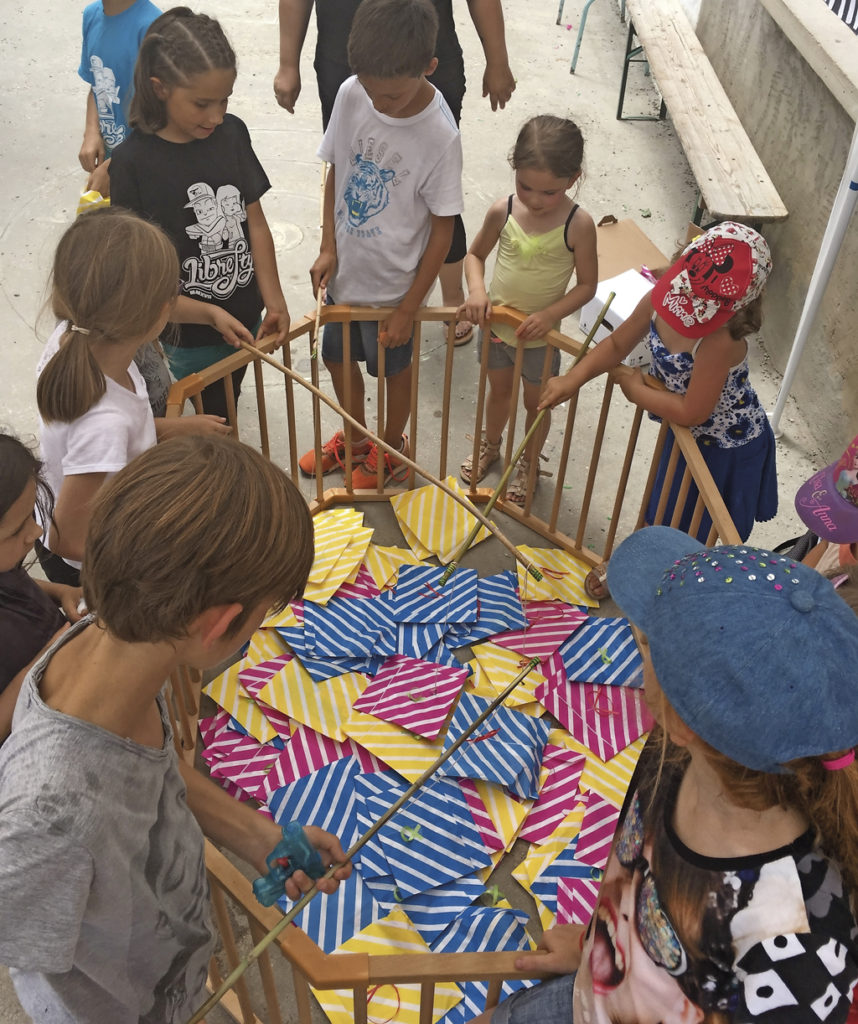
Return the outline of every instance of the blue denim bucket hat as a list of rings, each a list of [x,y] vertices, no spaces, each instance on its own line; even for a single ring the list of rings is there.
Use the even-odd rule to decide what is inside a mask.
[[[656,526],[639,530],[624,541],[611,557],[607,578],[613,598],[631,621],[647,635],[655,674],[668,700],[684,722],[715,749],[748,768],[777,773],[791,759],[840,751],[858,745],[858,617],[838,595],[828,578],[786,557],[745,545],[701,548],[697,540],[670,527]]]

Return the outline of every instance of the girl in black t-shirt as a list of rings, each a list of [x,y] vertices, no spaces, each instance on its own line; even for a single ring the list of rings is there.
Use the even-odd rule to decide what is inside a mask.
[[[259,200],[271,185],[254,152],[245,123],[226,112],[236,75],[236,57],[217,20],[177,7],[154,20],[143,40],[135,71],[135,90],[130,109],[131,136],[114,151],[110,169],[112,203],[132,209],[158,223],[170,235],[180,258],[181,292],[173,314],[179,326],[178,337],[165,339],[165,351],[173,374],[178,379],[203,369],[233,353],[240,344],[274,333],[281,343],[289,329],[289,313],[279,280],[272,237]],[[227,399],[220,381],[201,392],[205,413],[228,416]],[[232,374],[233,394],[237,399],[245,367]]]

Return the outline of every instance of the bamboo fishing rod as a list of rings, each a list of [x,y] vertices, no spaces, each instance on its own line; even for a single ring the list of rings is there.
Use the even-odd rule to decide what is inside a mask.
[[[443,481],[436,477],[406,455],[388,444],[349,414],[346,410],[314,384],[308,381],[295,371],[266,353],[246,342],[241,342],[241,346],[254,355],[280,371],[310,391],[316,399],[321,400],[350,424],[369,438],[382,449],[412,469],[419,475],[451,497],[478,520],[473,536],[479,531],[480,525],[485,526],[537,582],[542,580],[542,573],[530,560],[525,557],[494,523],[490,522],[487,517],[468,500]]]
[[[515,689],[540,662],[539,657],[532,657],[519,673],[489,705],[436,760],[382,815],[352,846],[346,853],[346,861],[351,860],[377,833],[394,815],[505,701]],[[321,891],[315,886],[300,898],[276,925],[257,943],[246,957],[233,969],[220,986],[192,1016],[186,1024],[198,1024],[205,1016],[239,980],[248,969],[312,900]],[[320,880],[330,879],[344,864],[332,864]]]
[[[550,410],[546,408],[539,412],[514,453],[497,486],[485,506],[484,513],[487,517],[494,507],[505,487],[514,468],[541,424],[545,416]],[[585,354],[615,297],[615,292],[611,291],[572,363],[573,368]],[[439,582],[440,587],[446,584],[458,566],[459,562],[471,546],[478,532],[478,526],[471,531],[443,572]],[[536,470],[538,475],[538,464]]]

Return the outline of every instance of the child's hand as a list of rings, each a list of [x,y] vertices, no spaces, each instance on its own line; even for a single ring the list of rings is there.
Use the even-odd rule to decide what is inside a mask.
[[[55,596],[62,611],[71,624],[80,620],[82,616],[78,609],[81,604],[83,595],[81,587],[74,587],[63,584],[54,584],[55,590]]]
[[[552,408],[559,403],[568,399],[578,390],[570,383],[568,373],[560,376],[550,378],[545,385],[539,400],[538,409]]]
[[[223,338],[225,342],[236,348],[240,348],[242,341],[252,345],[254,338],[250,331],[239,321],[225,310],[218,306],[211,304],[210,309],[211,325]]]
[[[616,384],[617,382],[628,400],[637,404],[640,397],[647,389],[647,385],[643,375],[639,370],[626,366],[619,366],[612,371]]]
[[[491,301],[484,289],[477,289],[470,291],[465,302],[457,309],[457,318],[466,319],[482,328],[491,317],[492,307]]]
[[[516,970],[529,970],[534,969],[561,974],[570,974],[578,969],[581,959],[582,938],[586,927],[578,924],[566,924],[556,926],[544,932],[535,952],[524,954],[515,959]]]
[[[86,183],[86,190],[98,191],[105,198],[109,198],[110,193],[109,160],[99,163],[89,176]]]
[[[278,344],[282,344],[285,340],[289,330],[290,320],[288,309],[284,303],[283,307],[266,309],[266,313],[256,337],[256,342],[271,334],[276,334]]]
[[[352,872],[352,864],[347,859],[337,836],[315,826],[303,826],[306,837],[319,854],[326,869],[333,864],[340,863],[344,866],[337,870],[331,879],[315,881],[301,871],[297,871],[285,882],[285,891],[290,900],[298,899],[301,895],[316,887],[323,893],[330,894],[336,891],[340,882],[346,880]]]
[[[517,337],[527,341],[535,340],[544,336],[553,326],[554,320],[547,317],[544,311],[532,313],[515,331]]]
[[[105,148],[103,138],[99,132],[85,132],[79,156],[79,161],[83,169],[92,173],[105,159]]]
[[[381,325],[378,338],[381,345],[386,348],[395,348],[406,344],[411,336],[413,329],[413,317],[404,312],[400,308],[396,308],[386,322]]]
[[[320,287],[325,288],[331,278],[334,274],[337,266],[337,257],[336,252],[326,250],[322,250],[310,269],[310,274],[314,298],[316,296]]]

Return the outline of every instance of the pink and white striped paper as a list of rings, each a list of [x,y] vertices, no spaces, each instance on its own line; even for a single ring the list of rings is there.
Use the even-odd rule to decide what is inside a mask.
[[[566,682],[558,686],[544,684],[536,689],[536,696],[546,709],[560,721],[573,737],[593,751],[603,761],[608,761],[652,728],[654,723],[639,689],[598,684]]]
[[[596,906],[601,880],[585,878],[562,878],[558,880],[557,901],[557,911],[556,924],[560,925],[569,923],[588,925]]]
[[[575,859],[603,871],[606,865],[620,812],[616,807],[594,790],[590,790],[587,800],[587,805],[575,849]]]
[[[272,783],[275,779],[277,783],[271,790],[290,784],[297,779],[310,774],[330,763],[343,757],[354,756],[358,758],[362,772],[367,773],[389,770],[387,765],[360,744],[350,739],[343,742],[334,740],[301,723],[297,723],[291,738],[273,767]]]
[[[353,709],[398,725],[407,730],[433,741],[439,734],[468,677],[468,669],[456,669],[412,658],[405,655],[395,655],[388,659],[354,704]]]
[[[498,831],[478,791],[476,781],[469,779],[457,779],[458,784],[463,793],[466,803],[483,842],[487,849],[494,851],[504,850],[506,845],[503,838]]]
[[[294,655],[287,653],[241,670],[238,674],[239,683],[255,700],[260,690],[269,682],[271,678],[291,661]]]
[[[577,787],[586,763],[586,755],[561,746],[546,745],[542,765],[548,772],[548,776],[524,823],[519,837],[530,842],[539,844],[547,840],[566,817],[583,798]]]
[[[546,658],[553,654],[560,646],[587,618],[586,614],[564,604],[564,613],[556,617],[539,619],[525,629],[504,633],[492,638],[494,644],[510,649],[528,657]]]

